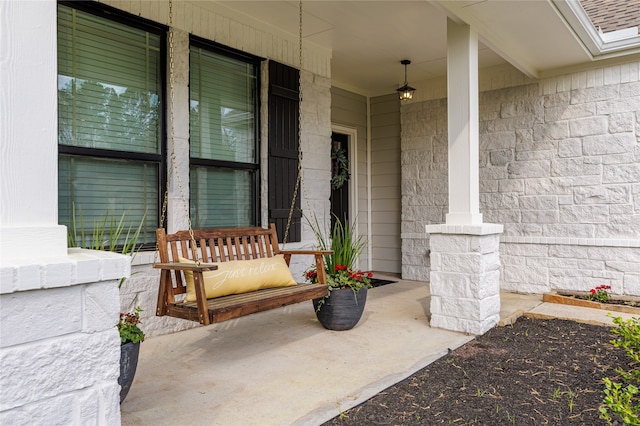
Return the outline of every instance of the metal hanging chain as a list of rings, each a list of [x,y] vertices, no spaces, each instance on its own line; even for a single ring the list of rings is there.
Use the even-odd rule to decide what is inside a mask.
[[[174,110],[175,104],[174,75],[175,77],[174,62],[174,43],[173,20],[173,1],[169,0],[169,15],[168,19],[169,31],[169,89],[170,115],[170,142],[171,150],[167,184],[164,195],[161,217],[160,226],[163,227],[165,222],[168,202],[168,187],[172,177],[174,170],[179,189],[189,233],[191,240],[193,254],[196,265],[200,266],[201,262],[200,257],[197,252],[197,245],[191,223],[189,208],[185,195],[184,189],[180,175],[177,171],[177,159],[175,151],[175,130],[174,126],[175,118]],[[158,252],[158,247],[156,247],[156,257]]]
[[[173,142],[174,129],[173,118],[173,106],[171,109],[171,120],[170,127],[172,161],[169,166],[167,181],[163,199],[163,203],[161,212],[160,227],[164,227],[166,217],[168,202],[168,185],[172,178],[174,162],[173,161],[173,155],[174,151]],[[169,84],[169,96],[171,100],[173,97],[173,83],[172,79],[173,73],[173,33],[171,29],[173,17],[172,11],[173,1],[169,0],[168,7],[169,5],[169,34],[168,39],[169,43],[169,70],[168,74]]]
[[[288,215],[287,222],[283,239],[283,244],[286,244],[288,240],[288,236],[292,219],[293,213],[295,209],[295,202],[298,196],[299,187],[302,186],[304,197],[307,204],[307,207],[310,211],[309,199],[302,177],[302,160],[303,156],[302,145],[302,130],[301,109],[303,97],[302,88],[302,78],[303,52],[302,42],[303,40],[303,11],[302,0],[299,0],[299,59],[299,73],[298,80],[299,102],[299,110],[297,134],[298,140],[298,158],[297,177],[293,195]]]

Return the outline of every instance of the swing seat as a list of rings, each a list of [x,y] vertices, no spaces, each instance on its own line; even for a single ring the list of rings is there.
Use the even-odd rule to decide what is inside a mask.
[[[254,227],[223,228],[204,230],[193,230],[193,238],[198,246],[194,248],[190,231],[179,231],[174,234],[167,234],[162,227],[156,230],[160,263],[154,264],[154,268],[161,269],[156,316],[165,315],[198,322],[204,325],[220,322],[267,310],[326,296],[328,292],[326,280],[323,256],[333,252],[325,250],[280,250],[278,243],[275,224],[270,224],[269,228]],[[304,283],[285,287],[267,288],[240,294],[235,294],[206,299],[204,272],[218,269],[216,263],[266,258],[282,255],[288,267],[290,265],[291,255],[313,255],[318,273],[318,283]],[[196,302],[180,300],[187,291],[187,280],[184,272],[192,272]],[[184,263],[185,259],[191,260],[202,259],[200,264]]]

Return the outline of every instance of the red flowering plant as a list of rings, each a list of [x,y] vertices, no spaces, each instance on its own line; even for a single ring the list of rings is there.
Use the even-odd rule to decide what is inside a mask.
[[[143,331],[139,328],[140,320],[139,314],[142,310],[138,305],[133,312],[120,313],[120,318],[117,327],[120,334],[121,344],[124,344],[130,342],[135,344],[144,341],[145,336]]]
[[[608,290],[612,287],[608,285],[600,285],[591,289],[590,293],[587,297],[589,300],[596,301],[603,303],[605,303],[610,299]]]
[[[333,289],[351,289],[355,294],[361,289],[365,287],[367,288],[371,287],[371,283],[372,273],[359,270],[355,270],[347,266],[340,264],[336,264],[333,271],[328,271],[327,269],[326,275],[328,290],[328,295],[319,302],[318,309],[320,311],[321,306],[330,295]],[[309,281],[313,283],[317,282],[317,272],[314,267],[305,272],[305,278]]]
[[[344,265],[338,264],[334,266],[334,271],[327,271],[327,283],[329,287],[336,288],[340,288],[344,289],[349,288],[356,292],[365,287],[370,287],[371,283],[372,273],[359,270],[354,270]],[[317,282],[317,272],[314,267],[305,273],[305,278],[309,281],[313,283]]]

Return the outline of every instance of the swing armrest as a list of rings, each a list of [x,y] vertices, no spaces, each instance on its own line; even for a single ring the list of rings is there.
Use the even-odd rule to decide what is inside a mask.
[[[206,271],[217,270],[218,268],[217,264],[207,263],[202,263],[199,265],[188,263],[181,263],[172,262],[168,263],[159,263],[153,264],[154,268],[166,270],[184,270],[202,272]]]
[[[333,250],[283,250],[280,252],[284,258],[287,265],[290,265],[291,256],[295,254],[313,255],[315,258],[315,263],[317,274],[317,283],[320,284],[327,285],[324,260],[324,255],[328,255],[333,254]]]

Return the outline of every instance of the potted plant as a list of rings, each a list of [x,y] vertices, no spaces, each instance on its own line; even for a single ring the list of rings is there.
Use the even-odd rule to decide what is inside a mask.
[[[142,310],[138,305],[133,312],[120,313],[120,318],[117,327],[120,335],[121,343],[120,374],[118,381],[121,387],[120,396],[120,403],[122,403],[126,397],[133,381],[137,367],[139,355],[140,342],[144,341],[144,332],[139,328],[140,320],[139,314]]]
[[[95,221],[91,232],[86,234],[81,210],[76,218],[75,207],[72,203],[70,226],[68,232],[68,247],[78,247],[95,250],[118,252],[133,258],[139,249],[138,239],[142,230],[146,216],[145,214],[136,228],[132,225],[127,226],[125,219],[125,213],[118,219],[109,212],[105,212],[105,216]],[[120,374],[118,381],[121,387],[120,398],[120,403],[123,402],[131,386],[137,368],[140,345],[145,336],[143,331],[139,328],[141,307],[137,305],[131,312],[121,312],[117,326],[120,336],[121,343]],[[125,277],[119,283],[119,289],[123,285]]]
[[[361,236],[355,236],[353,231],[354,225],[344,224],[337,217],[331,232],[330,239],[325,238],[315,217],[313,223],[308,221],[316,237],[320,250],[331,250],[332,254],[325,255],[325,271],[327,279],[328,295],[313,301],[318,319],[325,328],[333,330],[347,330],[353,328],[359,321],[364,310],[368,289],[371,285],[371,272],[366,273],[354,267],[366,244]],[[317,282],[317,271],[313,267],[305,273],[305,278],[311,282]]]

